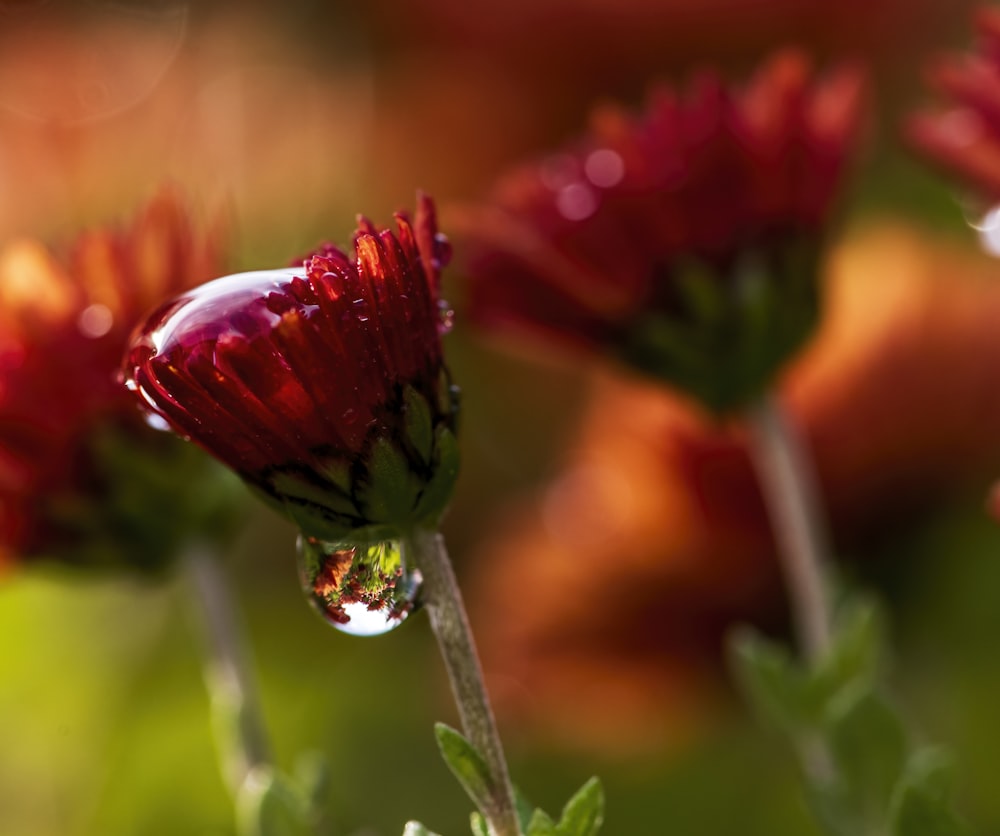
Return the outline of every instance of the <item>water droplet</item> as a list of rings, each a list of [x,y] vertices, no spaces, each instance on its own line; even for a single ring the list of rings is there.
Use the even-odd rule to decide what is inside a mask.
[[[406,570],[399,542],[394,541],[329,543],[300,535],[298,545],[300,579],[307,598],[320,615],[336,629],[352,635],[369,636],[386,633],[402,623],[415,607],[421,581],[420,572]]]
[[[342,415],[342,422],[346,425],[350,426],[357,422],[358,418],[358,411],[352,408],[348,408]]]
[[[438,314],[439,318],[438,325],[438,330],[441,335],[449,333],[454,328],[455,312],[448,302],[444,300],[439,300],[438,305]]]
[[[368,310],[368,304],[366,299],[362,298],[353,301],[353,304],[355,312],[355,318],[360,322],[365,322],[369,321]]]

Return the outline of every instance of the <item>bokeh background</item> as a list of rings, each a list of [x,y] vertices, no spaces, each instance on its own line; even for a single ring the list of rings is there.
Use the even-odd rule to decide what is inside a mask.
[[[711,63],[738,77],[772,49],[794,42],[826,61],[851,56],[869,63],[875,85],[866,139],[825,270],[829,306],[823,326],[784,384],[814,452],[844,575],[882,595],[892,622],[894,692],[916,728],[957,755],[959,807],[984,832],[1000,829],[995,753],[1000,750],[1000,531],[982,507],[1000,467],[1000,263],[984,249],[983,211],[908,155],[899,138],[899,118],[922,101],[921,69],[931,57],[970,39],[969,3],[952,0],[548,0],[322,3],[0,2],[0,237],[66,242],[87,226],[125,218],[165,182],[179,186],[199,208],[228,218],[234,269],[276,265],[326,238],[346,243],[359,210],[382,222],[421,188],[436,196],[447,228],[448,208],[480,196],[504,166],[575,135],[594,106],[610,97],[637,104],[650,84]],[[608,834],[680,834],[812,834],[788,751],[745,713],[727,678],[721,653],[727,629],[746,620],[782,636],[787,623],[770,537],[737,426],[712,427],[689,405],[611,368],[481,337],[461,322],[460,239],[446,284],[460,317],[446,342],[453,373],[464,389],[463,474],[446,530],[478,635],[516,781],[537,804],[554,809],[592,773],[606,781]],[[180,575],[154,582],[33,565],[7,568],[0,584],[0,833],[10,836],[232,834],[231,805],[214,759],[192,589]],[[436,754],[431,722],[456,720],[427,623],[419,614],[387,636],[364,639],[337,634],[308,609],[298,587],[291,527],[261,508],[228,559],[254,649],[265,710],[283,769],[312,749],[329,758],[329,812],[336,834],[398,834],[412,817],[449,836],[467,831],[468,803]]]

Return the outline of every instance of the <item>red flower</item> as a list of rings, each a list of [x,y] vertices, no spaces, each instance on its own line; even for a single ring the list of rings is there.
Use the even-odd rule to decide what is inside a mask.
[[[905,125],[906,137],[917,151],[972,187],[983,197],[992,201],[1000,201],[1000,9],[984,8],[979,11],[976,20],[981,40],[973,52],[943,60],[929,70],[929,84],[952,102],[944,109],[914,114]]]
[[[126,366],[130,383],[148,406],[235,471],[264,497],[296,520],[308,537],[337,541],[370,526],[389,536],[404,527],[439,518],[458,470],[455,440],[456,395],[443,364],[438,272],[449,256],[446,240],[437,234],[433,203],[422,196],[413,226],[405,215],[396,215],[398,233],[378,229],[362,218],[351,257],[329,244],[305,260],[304,267],[242,274],[220,279],[161,306],[134,341]]]
[[[813,328],[817,308],[815,265],[820,234],[841,179],[849,144],[858,122],[861,75],[846,67],[814,83],[806,57],[791,50],[772,57],[742,91],[728,87],[712,72],[696,77],[682,96],[667,88],[655,92],[642,116],[633,118],[615,109],[597,113],[592,134],[547,161],[516,170],[498,183],[490,205],[466,213],[470,315],[485,325],[534,327],[577,343],[606,349],[643,371],[673,382],[720,411],[740,404],[753,395]]]
[[[160,564],[176,539],[154,523],[163,506],[175,504],[176,485],[169,485],[169,467],[154,475],[149,460],[162,455],[181,466],[175,443],[145,425],[116,380],[121,353],[134,321],[167,293],[174,293],[216,272],[219,261],[215,236],[197,237],[178,196],[166,191],[153,200],[126,229],[93,231],[82,235],[66,259],[57,258],[37,242],[12,242],[0,255],[0,463],[0,547],[3,559],[50,557],[73,563]]]

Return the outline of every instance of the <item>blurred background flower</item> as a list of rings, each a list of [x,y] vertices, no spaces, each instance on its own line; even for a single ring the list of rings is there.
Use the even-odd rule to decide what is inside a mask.
[[[897,632],[899,694],[931,738],[956,744],[964,807],[983,829],[1000,827],[992,752],[1000,747],[995,646],[1000,633],[1000,537],[981,513],[982,488],[996,472],[996,387],[990,372],[996,332],[995,261],[971,254],[977,244],[950,189],[905,154],[894,136],[899,116],[923,99],[918,70],[933,53],[969,42],[968,1],[788,2],[784,0],[467,4],[442,0],[406,6],[379,0],[369,4],[87,3],[0,3],[0,232],[5,242],[71,240],[87,225],[127,216],[166,178],[203,206],[227,205],[230,268],[273,267],[322,238],[345,239],[358,205],[383,218],[422,186],[444,203],[475,198],[512,162],[567,141],[602,99],[639,103],[651,84],[709,64],[738,79],[773,49],[796,43],[823,63],[858,57],[872,66],[879,131],[847,205],[848,231],[829,268],[830,313],[808,358],[789,376],[785,392],[815,447],[841,550],[854,571],[888,595]],[[518,781],[537,804],[555,806],[592,771],[607,781],[609,833],[649,833],[648,816],[668,811],[683,833],[812,833],[787,761],[729,699],[718,665],[719,636],[735,618],[752,618],[779,631],[784,625],[769,537],[736,427],[711,435],[689,406],[605,373],[600,379],[539,352],[516,358],[472,337],[459,319],[445,347],[454,376],[463,386],[463,471],[446,532],[461,575],[477,590],[473,607]],[[116,577],[82,586],[34,566],[0,587],[0,830],[11,836],[231,832],[229,801],[214,764],[198,661],[183,624],[191,591],[176,581],[152,587]],[[419,616],[385,639],[338,637],[304,606],[294,567],[293,530],[262,512],[243,535],[237,584],[250,620],[279,767],[292,772],[291,753],[318,747],[331,757],[330,811],[338,831],[397,834],[406,818],[419,817],[446,833],[466,829],[468,806],[437,757],[429,721],[450,718],[443,673]],[[39,280],[24,297],[48,316],[79,317]],[[2,351],[21,342],[21,318],[0,336]]]
[[[0,373],[3,377],[0,392],[0,547],[4,562],[48,558],[76,565],[157,568],[176,554],[180,542],[193,536],[186,526],[226,524],[225,499],[211,494],[224,486],[184,447],[146,425],[120,384],[118,369],[127,338],[138,316],[167,293],[173,293],[211,277],[220,270],[223,245],[218,232],[197,230],[179,196],[166,190],[150,202],[127,228],[85,232],[66,256],[58,256],[33,240],[12,241],[0,254]],[[189,501],[197,501],[198,509],[185,508]]]
[[[487,668],[495,672],[499,706],[531,723],[532,734],[556,737],[561,745],[632,750],[686,737],[727,692],[721,665],[724,634],[743,619],[782,629],[782,597],[768,524],[739,425],[719,425],[653,386],[602,374],[593,383],[581,426],[557,472],[496,523],[493,536],[485,536],[471,611],[478,613]],[[915,228],[882,222],[850,237],[833,254],[827,280],[829,313],[815,343],[791,371],[783,391],[810,444],[840,553],[859,558],[953,496],[983,490],[1000,464],[1000,394],[989,364],[975,361],[1000,351],[1000,290],[995,262],[944,242],[924,240]]]

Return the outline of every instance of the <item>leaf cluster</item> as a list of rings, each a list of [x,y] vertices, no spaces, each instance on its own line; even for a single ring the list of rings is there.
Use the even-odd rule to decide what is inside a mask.
[[[952,810],[949,789],[950,766],[947,758],[938,748],[914,746],[902,718],[880,689],[884,622],[877,607],[868,599],[851,599],[840,609],[830,651],[814,665],[807,666],[793,660],[786,649],[750,630],[742,630],[732,640],[732,660],[740,687],[759,714],[788,737],[800,755],[810,803],[825,832],[833,836],[969,836],[971,831]]]

